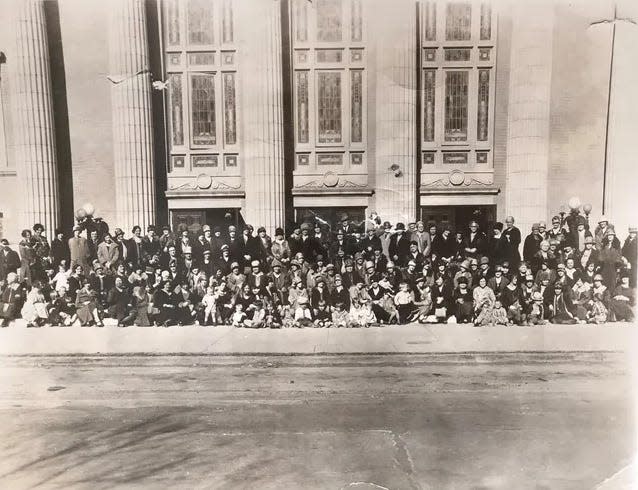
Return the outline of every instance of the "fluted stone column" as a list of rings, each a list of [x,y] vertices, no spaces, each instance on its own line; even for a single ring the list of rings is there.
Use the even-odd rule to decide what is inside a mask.
[[[110,0],[109,5],[109,75],[111,83],[111,95],[113,130],[116,213],[116,226],[120,227],[126,232],[130,232],[132,227],[137,224],[144,228],[155,221],[155,207],[154,167],[151,96],[151,84],[147,38],[145,0]]]
[[[414,220],[417,206],[416,121],[417,88],[416,81],[416,13],[414,1],[398,0],[392,2],[377,0],[374,4],[373,15],[375,26],[373,31],[376,42],[376,84],[376,147],[375,178],[376,212],[385,220],[407,222]],[[396,177],[394,171],[389,169],[397,164],[402,175]]]
[[[550,111],[554,9],[550,3],[517,2],[513,7],[512,32],[510,56],[510,72],[506,183],[506,209],[504,214],[514,216],[518,226],[525,236],[529,232],[533,223],[548,220],[547,182],[549,165]]]
[[[16,26],[14,73],[11,86],[12,96],[12,105],[15,111],[15,149],[16,167],[21,197],[19,220],[21,228],[30,228],[36,223],[43,223],[50,238],[59,222],[59,198],[55,143],[55,135],[49,54],[44,11],[44,0],[24,0],[14,4],[16,11],[15,28]]]
[[[263,225],[272,236],[276,227],[284,225],[284,174],[281,30],[280,0],[240,0],[237,5],[241,14],[237,19],[252,19],[239,24],[240,33],[239,54],[240,66],[246,67],[246,72],[242,74],[243,153],[242,158],[245,181],[245,207],[243,211],[246,221],[254,226]]]
[[[638,43],[638,27],[631,21],[638,19],[638,5],[630,0],[618,1],[615,23],[615,39],[613,45],[613,67],[611,71],[611,94],[609,112],[609,132],[608,136],[605,196],[605,213],[614,224],[621,240],[626,236],[628,226],[638,226],[638,218],[636,214],[635,195],[638,182],[638,175],[636,171],[636,114],[638,114],[638,94],[635,89],[638,85],[638,71],[636,67],[635,47]],[[610,23],[608,28],[611,36],[613,27]]]

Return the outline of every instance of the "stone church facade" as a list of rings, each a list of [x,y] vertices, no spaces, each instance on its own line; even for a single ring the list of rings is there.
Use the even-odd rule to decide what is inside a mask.
[[[511,213],[525,233],[534,221],[549,221],[573,195],[592,205],[594,218],[604,213],[624,231],[631,222],[638,77],[631,54],[638,38],[636,7],[630,2],[509,2],[371,0],[51,0],[26,0],[3,4],[0,25],[0,234],[14,240],[21,229],[40,221],[49,229],[72,226],[73,211],[89,201],[108,222],[129,231],[136,224],[169,223],[176,227],[184,223],[195,230],[205,223],[242,222],[273,228],[317,216],[334,224],[343,212],[357,220],[375,210],[384,220],[408,222],[421,219],[464,226],[477,210],[485,221],[502,220]]]

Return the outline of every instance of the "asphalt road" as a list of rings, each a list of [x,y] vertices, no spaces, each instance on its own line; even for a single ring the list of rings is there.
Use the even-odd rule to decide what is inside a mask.
[[[98,356],[0,357],[0,489],[77,488],[96,489],[121,488],[380,489],[587,489],[612,480],[630,463],[636,448],[632,378],[622,354],[577,354],[317,356]]]

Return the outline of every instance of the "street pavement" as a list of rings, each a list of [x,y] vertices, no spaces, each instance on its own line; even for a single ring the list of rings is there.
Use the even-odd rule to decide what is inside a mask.
[[[634,371],[635,357],[630,349],[606,349],[620,343],[621,336],[611,327],[594,332],[579,348],[598,337],[605,350],[561,352],[475,352],[314,355],[131,355],[0,355],[0,488],[163,489],[232,488],[261,489],[586,489],[634,488],[636,441]],[[514,335],[511,331],[467,328],[454,333],[473,335],[485,343],[483,335]],[[397,347],[421,348],[409,343],[411,338],[446,339],[445,335],[432,328],[434,337],[405,335]],[[290,340],[277,331],[268,333],[275,343]],[[86,341],[84,329],[68,329],[82,338],[73,345]],[[546,328],[546,340],[565,341]],[[388,338],[374,339],[374,350]],[[357,339],[378,335],[366,330]],[[521,330],[534,337],[535,329]],[[8,340],[4,330],[0,342]]]
[[[263,354],[430,353],[550,351],[564,352],[585,351],[624,351],[638,344],[638,329],[627,323],[612,323],[605,325],[551,325],[527,327],[474,327],[470,325],[443,324],[429,325],[413,324],[363,328],[308,328],[264,329],[236,328],[227,326],[211,327],[192,326],[154,327],[54,327],[28,328],[18,322],[12,326],[0,329],[0,354],[83,354],[104,353],[119,354],[142,353],[165,354],[186,353],[209,354]]]

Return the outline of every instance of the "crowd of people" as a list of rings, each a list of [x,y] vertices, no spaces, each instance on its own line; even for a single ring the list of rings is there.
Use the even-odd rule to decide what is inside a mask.
[[[133,227],[129,239],[119,227],[111,231],[104,221],[81,215],[70,239],[58,228],[50,244],[40,223],[23,232],[16,252],[4,238],[0,252],[0,322],[3,327],[22,316],[29,327],[52,326],[102,326],[109,322],[120,326],[223,325],[255,328],[308,327],[355,327],[399,323],[465,323],[477,325],[534,325],[548,323],[600,323],[634,320],[638,229],[630,228],[622,245],[610,220],[603,216],[595,228],[590,230],[589,218],[577,208],[552,218],[550,228],[543,222],[535,223],[524,241],[513,217],[482,230],[477,219],[465,229],[420,222],[391,224],[374,213],[364,223],[354,223],[344,214],[337,229],[331,229],[325,221],[303,222],[287,237],[279,227],[270,238],[265,228],[226,226],[204,226],[195,234],[184,226],[175,233],[167,226]]]

